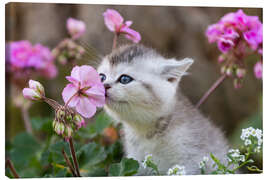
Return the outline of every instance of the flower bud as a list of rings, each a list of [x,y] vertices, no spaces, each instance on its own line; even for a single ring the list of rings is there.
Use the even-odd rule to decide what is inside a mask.
[[[221,69],[221,74],[225,74],[227,68],[225,67],[227,66],[222,66]]]
[[[29,80],[29,88],[37,91],[38,94],[39,92],[40,96],[44,96],[45,94],[44,88],[41,83],[37,82],[39,81]]]
[[[242,86],[242,81],[241,80],[236,78],[235,80],[234,78],[233,85],[234,83],[234,88],[237,89],[241,88]]]
[[[71,136],[73,132],[73,129],[68,125],[67,125],[64,130],[64,137],[67,139],[69,139]]]
[[[60,110],[57,110],[56,115],[57,119],[61,119],[62,120],[65,116],[65,111],[62,110],[62,109],[58,109]]]
[[[73,118],[75,125],[76,125],[78,129],[82,127],[83,126],[85,126],[85,120],[78,114],[77,113],[74,117],[74,120]]]
[[[218,62],[220,63],[224,62],[225,58],[224,55],[220,55],[218,58]]]
[[[71,119],[73,119],[71,114],[70,114],[66,116],[66,120],[70,122],[73,120]]]
[[[64,123],[56,121],[54,131],[55,129],[55,132],[59,135],[63,134],[64,133],[64,129],[65,129]]]
[[[54,130],[57,122],[57,121],[58,120],[54,120],[53,119],[52,126]]]
[[[42,99],[41,95],[34,90],[29,88],[24,88],[23,91],[23,95],[26,99],[33,100],[41,100]]]
[[[232,74],[232,67],[231,69],[230,67],[226,69],[226,75],[230,77]]]
[[[242,68],[237,68],[236,72],[236,76],[239,78],[243,78],[245,76],[246,72],[246,70]]]

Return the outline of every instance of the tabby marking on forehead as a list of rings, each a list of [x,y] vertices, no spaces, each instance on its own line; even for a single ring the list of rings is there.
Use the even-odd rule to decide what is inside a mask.
[[[144,56],[148,54],[153,54],[154,52],[152,49],[144,47],[143,45],[139,45],[135,44],[133,45],[129,45],[121,47],[118,49],[112,52],[108,57],[108,59],[111,65],[117,65],[121,63],[130,63],[136,58]]]

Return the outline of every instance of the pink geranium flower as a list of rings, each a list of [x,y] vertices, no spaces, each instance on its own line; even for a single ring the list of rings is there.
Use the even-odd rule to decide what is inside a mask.
[[[131,40],[135,43],[138,43],[141,39],[141,38],[140,34],[136,31],[130,28],[128,28],[132,25],[132,21],[124,21],[123,17],[115,10],[111,9],[107,9],[106,12],[103,13],[105,24],[109,30],[116,33],[117,35],[124,34],[127,39]]]
[[[67,21],[67,26],[66,24],[68,32],[71,36],[73,39],[77,39],[85,32],[86,26],[85,28],[85,23],[82,21],[72,18],[68,18]]]
[[[96,111],[96,107],[102,107],[105,103],[105,91],[104,87],[96,70],[90,66],[85,65],[81,66],[76,66],[72,69],[71,76],[66,77],[69,82],[70,82],[64,89],[62,93],[63,101],[71,107],[75,107],[76,111],[86,118],[90,118],[94,115]]]
[[[261,61],[259,61],[255,64],[254,68],[254,72],[255,76],[257,79],[261,79],[262,77],[263,71],[263,67]]]
[[[21,41],[17,41],[8,43],[6,46],[7,54],[6,59],[9,66],[9,70],[15,75],[18,74],[18,77],[22,78],[22,76],[20,75],[28,74],[28,72],[38,73],[39,74],[46,77],[51,78],[55,77],[57,74],[57,69],[55,65],[54,64],[54,59],[49,48],[40,44],[37,44],[33,46],[32,45],[29,41],[23,40]]]
[[[84,33],[86,29],[85,23],[82,21],[72,18],[68,18],[67,22],[66,27],[69,33],[73,39],[78,39],[83,33],[84,35]]]

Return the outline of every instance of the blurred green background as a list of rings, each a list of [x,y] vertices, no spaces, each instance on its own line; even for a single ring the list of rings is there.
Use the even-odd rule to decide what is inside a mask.
[[[192,57],[195,61],[190,70],[190,75],[182,79],[181,88],[184,94],[189,97],[192,103],[196,104],[202,96],[219,76],[219,67],[217,62],[217,58],[220,53],[215,44],[209,44],[205,35],[205,31],[209,25],[215,23],[225,14],[229,12],[235,12],[238,8],[214,7],[178,7],[156,6],[88,5],[68,4],[8,3],[6,6],[6,42],[21,40],[30,40],[33,44],[38,43],[48,46],[52,49],[63,39],[68,36],[66,28],[66,21],[68,17],[72,17],[82,20],[86,23],[86,32],[80,39],[81,45],[87,45],[95,48],[99,55],[105,55],[111,51],[113,35],[105,26],[102,13],[108,8],[116,9],[127,20],[132,20],[134,25],[130,26],[142,35],[142,43],[155,49],[166,57],[175,57],[179,59],[187,57]],[[233,146],[239,145],[241,129],[245,127],[252,126],[256,128],[262,128],[262,81],[255,78],[253,74],[253,67],[258,57],[252,56],[246,60],[248,67],[248,72],[244,82],[243,88],[235,90],[231,79],[226,80],[210,97],[200,108],[203,114],[211,119],[217,126],[221,128]],[[8,150],[10,141],[14,141],[13,137],[18,134],[25,131],[20,109],[13,104],[11,91],[14,87],[10,82],[8,77],[6,77],[6,141],[7,143],[6,150]],[[59,74],[56,78],[49,80],[42,78],[34,78],[42,83],[45,87],[47,96],[62,103],[61,92],[67,83],[65,76],[69,75],[72,66],[58,65]],[[43,119],[41,123],[43,128],[46,117],[49,122],[53,116],[53,111],[47,104],[43,103],[34,102],[30,109],[30,117]],[[242,8],[247,15],[257,15],[262,21],[262,9],[258,8]],[[38,120],[32,119],[33,127],[37,132],[41,127]],[[92,59],[84,59],[77,64],[91,64]],[[128,43],[123,37],[119,43]],[[94,119],[89,121],[94,122]]]

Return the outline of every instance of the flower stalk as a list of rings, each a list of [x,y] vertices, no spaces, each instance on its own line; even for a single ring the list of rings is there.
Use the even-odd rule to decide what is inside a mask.
[[[218,80],[217,78],[217,80],[210,88],[203,96],[200,100],[196,105],[195,107],[197,108],[207,100],[207,99],[214,91],[219,85],[221,85],[222,82],[226,79],[227,75],[225,74],[224,73],[221,77],[220,76]]]
[[[14,167],[12,162],[10,161],[12,160],[7,159],[6,162],[5,167],[10,169],[12,173],[15,178],[20,178]]]
[[[116,33],[114,33],[113,43],[112,48],[112,50],[116,49],[117,45],[118,36],[120,36]]]
[[[74,163],[76,172],[78,177],[81,177],[79,169],[79,166],[75,152],[75,148],[74,147],[72,138],[70,138],[68,142],[69,142],[69,146],[72,157],[73,163]]]
[[[65,151],[63,150],[65,149],[62,149],[62,153],[69,168],[74,177],[77,177],[77,173],[76,175],[74,168],[67,155]]]

